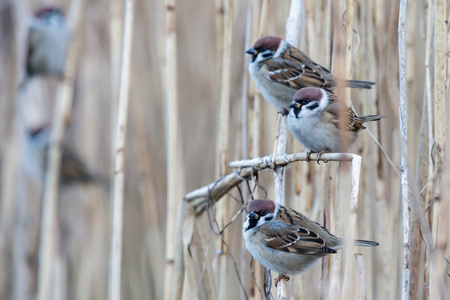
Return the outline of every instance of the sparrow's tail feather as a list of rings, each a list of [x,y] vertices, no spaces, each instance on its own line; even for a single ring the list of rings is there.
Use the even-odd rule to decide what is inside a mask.
[[[366,116],[361,116],[357,118],[363,123],[375,121],[377,121],[381,119],[385,118],[385,116],[379,115],[370,115]]]
[[[358,246],[373,247],[377,246],[380,244],[377,242],[365,240],[355,240],[354,244],[356,245],[354,246]]]
[[[372,89],[372,86],[376,84],[375,82],[367,81],[349,80],[346,81],[348,87],[353,88],[370,89]]]

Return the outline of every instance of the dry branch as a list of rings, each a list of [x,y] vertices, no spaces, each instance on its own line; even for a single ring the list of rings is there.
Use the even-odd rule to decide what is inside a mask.
[[[108,290],[108,300],[119,300],[121,296],[122,252],[123,212],[124,190],[124,185],[125,181],[124,174],[125,142],[126,134],[128,110],[130,83],[131,57],[134,17],[134,10],[135,0],[127,0],[125,8],[124,31],[120,80],[117,122],[114,147],[115,151],[114,176],[113,210],[111,251]]]

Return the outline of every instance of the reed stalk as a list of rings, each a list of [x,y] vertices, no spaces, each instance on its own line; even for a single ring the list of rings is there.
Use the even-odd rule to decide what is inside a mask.
[[[173,285],[174,259],[176,246],[177,228],[177,218],[179,209],[181,196],[180,189],[180,173],[183,169],[180,167],[179,146],[179,125],[178,102],[178,74],[176,17],[176,12],[177,4],[176,0],[165,0],[165,42],[166,50],[165,64],[166,68],[165,72],[166,96],[166,120],[167,166],[167,193],[166,226],[165,274],[164,295],[164,299],[168,300],[173,290]]]
[[[112,196],[113,208],[112,229],[111,250],[108,286],[108,300],[121,300],[122,284],[121,285],[122,268],[123,220],[123,209],[125,180],[124,171],[125,147],[128,111],[130,87],[132,42],[133,38],[134,12],[135,0],[127,0],[125,6],[125,11],[123,35],[122,54],[120,76],[120,83],[117,113],[117,122],[115,138],[113,146],[115,150],[114,175],[114,192]]]
[[[442,276],[444,272],[444,266],[448,266],[444,258],[446,252],[448,235],[448,218],[449,200],[442,196],[444,188],[442,179],[443,175],[443,168],[445,160],[446,130],[447,123],[446,120],[448,116],[446,109],[446,88],[445,84],[447,77],[448,66],[447,65],[446,50],[447,29],[444,21],[446,18],[447,1],[435,0],[433,13],[434,21],[433,41],[434,57],[434,97],[433,101],[434,107],[434,160],[435,165],[434,172],[434,178],[435,182],[434,187],[433,213],[432,224],[433,248],[431,253],[430,282],[430,299],[446,298],[444,290],[444,282]]]
[[[410,254],[411,232],[410,228],[411,224],[411,218],[410,214],[411,210],[411,204],[408,180],[407,148],[408,144],[407,135],[407,103],[406,68],[406,40],[405,36],[406,24],[406,18],[407,0],[401,0],[400,6],[398,30],[399,48],[399,70],[400,92],[400,103],[399,114],[400,118],[401,148],[401,175],[402,197],[402,210],[403,232],[403,245],[402,298],[404,300],[409,299],[410,279]]]

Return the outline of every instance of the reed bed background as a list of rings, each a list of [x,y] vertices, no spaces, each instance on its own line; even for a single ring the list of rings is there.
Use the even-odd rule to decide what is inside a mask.
[[[276,291],[264,285],[264,272],[243,247],[241,228],[245,214],[244,205],[251,197],[275,199],[274,176],[271,169],[219,178],[236,170],[228,167],[230,161],[272,155],[277,126],[277,112],[262,99],[247,72],[248,58],[244,52],[262,35],[276,35],[298,42],[298,47],[340,77],[377,81],[373,90],[339,90],[339,98],[352,103],[358,115],[382,114],[387,117],[361,133],[352,151],[362,157],[357,211],[349,212],[351,189],[350,164],[343,162],[315,163],[297,162],[285,167],[285,203],[324,225],[339,236],[346,236],[354,219],[357,238],[379,241],[379,248],[358,249],[353,263],[353,250],[326,258],[307,273],[290,279],[286,286],[289,299],[445,299],[450,297],[449,256],[449,181],[447,129],[449,89],[449,1],[442,0],[393,1],[295,0],[202,1],[80,0],[40,1],[0,0],[0,196],[0,299],[59,299],[262,299],[270,292],[276,298]],[[23,77],[27,26],[31,11],[43,4],[61,5],[75,30],[65,78],[34,78],[22,92],[16,88]],[[45,172],[36,161],[27,132],[50,123],[62,142],[79,155],[91,172],[108,179],[89,184],[45,183]],[[227,180],[236,183],[246,180],[222,199],[223,191],[205,189],[196,201],[182,201],[185,194],[219,180],[215,187]],[[50,176],[57,176],[59,140],[53,143]],[[306,150],[287,133],[287,154]],[[286,24],[292,6],[297,6],[299,25]],[[49,255],[46,265],[39,265],[43,251]],[[53,208],[43,209],[49,198],[54,197]],[[113,232],[118,251],[112,256]],[[346,278],[346,262],[354,264]],[[127,125],[122,135],[117,124]],[[70,114],[60,112],[69,104]],[[126,7],[129,23],[124,27]],[[123,137],[123,160],[119,140]],[[40,237],[50,233],[50,241]],[[67,130],[61,125],[69,119]]]

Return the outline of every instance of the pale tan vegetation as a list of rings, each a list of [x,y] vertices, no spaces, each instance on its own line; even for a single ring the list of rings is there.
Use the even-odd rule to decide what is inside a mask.
[[[445,0],[389,1],[363,0],[250,0],[246,1],[60,0],[50,2],[62,6],[75,30],[65,78],[33,78],[23,92],[17,89],[24,72],[27,26],[32,9],[50,1],[0,0],[0,280],[0,299],[86,299],[262,299],[266,292],[278,297],[272,281],[244,247],[241,230],[246,203],[253,198],[283,199],[291,207],[322,224],[337,236],[378,241],[377,248],[352,248],[326,257],[303,275],[292,277],[283,290],[289,299],[448,299],[450,295],[450,223],[450,174],[447,129],[450,76],[449,2]],[[367,125],[349,155],[324,154],[329,163],[305,162],[305,154],[283,156],[284,149],[273,149],[277,128],[277,111],[264,101],[246,70],[249,60],[244,51],[263,35],[275,35],[286,38],[340,78],[375,81],[373,90],[339,89],[338,99],[351,103],[359,115],[380,114],[387,118]],[[92,172],[109,178],[109,184],[97,181],[91,184],[57,184],[61,145],[68,144],[82,159]],[[34,171],[33,154],[26,131],[51,123],[54,129],[46,178]],[[286,146],[286,153],[305,152],[288,131],[285,145],[282,130],[278,145]],[[288,21],[291,5],[298,5],[298,26]],[[270,157],[277,152],[275,181]],[[125,26],[125,11],[128,6],[130,23]],[[260,160],[232,162],[259,157],[266,157]],[[404,27],[399,26],[404,6]]]

